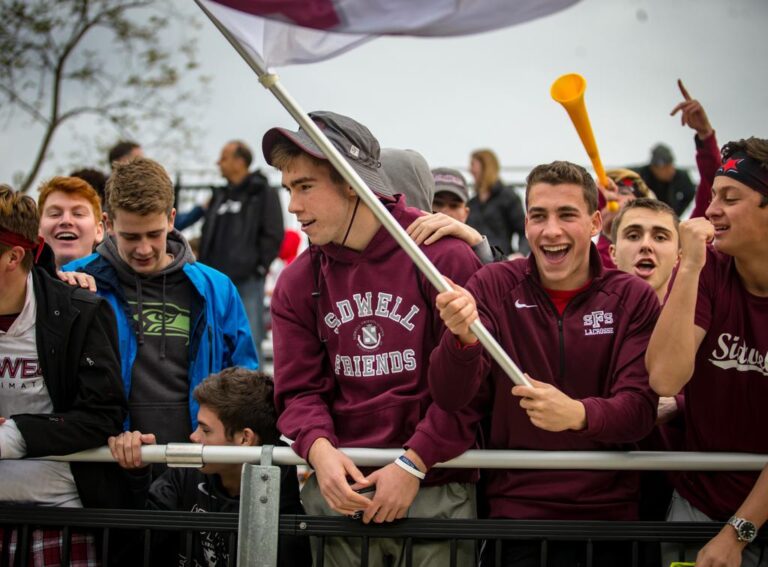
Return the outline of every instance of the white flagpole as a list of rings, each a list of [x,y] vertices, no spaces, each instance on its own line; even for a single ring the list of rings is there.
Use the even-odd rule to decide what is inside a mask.
[[[359,176],[281,84],[277,75],[269,71],[264,63],[252,56],[229,31],[204,5],[200,0],[194,0],[200,8],[258,76],[259,80],[278,100],[323,152],[335,168],[351,186],[376,217],[432,284],[439,292],[448,291],[452,289],[440,273]],[[486,350],[516,385],[532,385],[522,372],[478,319],[469,327]]]

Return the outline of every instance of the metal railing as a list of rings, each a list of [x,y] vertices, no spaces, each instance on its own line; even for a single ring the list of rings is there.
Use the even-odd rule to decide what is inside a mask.
[[[448,461],[436,464],[435,468],[528,469],[640,470],[760,471],[768,462],[768,455],[745,453],[725,453],[645,451],[612,452],[602,451],[544,451],[522,450],[469,450],[460,456]],[[141,448],[142,460],[148,463],[165,463],[171,466],[183,466],[198,467],[208,463],[228,464],[239,463],[260,463],[265,450],[269,452],[271,463],[282,465],[307,464],[288,447],[241,447],[172,443],[167,445],[149,445]],[[400,449],[343,448],[344,452],[359,466],[382,466],[390,463],[402,453]],[[108,462],[113,461],[110,451],[106,446],[69,455],[45,458],[53,461]]]
[[[412,562],[411,551],[415,542],[426,540],[450,541],[452,553],[451,565],[456,564],[456,551],[460,541],[488,541],[494,550],[486,555],[483,565],[501,565],[501,541],[535,541],[541,546],[542,565],[546,565],[547,550],[555,542],[583,542],[587,564],[592,566],[595,548],[605,542],[629,542],[630,557],[628,564],[641,566],[647,556],[647,545],[656,545],[660,542],[703,543],[715,535],[722,527],[721,523],[569,521],[469,520],[407,519],[383,525],[366,525],[350,518],[279,515],[279,469],[274,464],[291,465],[305,463],[288,447],[231,447],[171,444],[142,447],[142,459],[148,463],[165,463],[171,466],[199,467],[206,463],[244,463],[239,514],[47,508],[0,509],[0,525],[19,527],[22,542],[34,526],[64,526],[65,534],[72,528],[92,528],[100,534],[102,558],[106,566],[111,536],[115,531],[134,530],[141,535],[142,555],[145,565],[150,565],[153,531],[182,531],[188,558],[200,532],[227,533],[230,551],[228,562],[242,566],[277,566],[278,536],[314,536],[318,538],[318,565],[322,565],[323,548],[328,537],[361,538],[362,565],[368,565],[367,550],[372,539],[395,538],[402,540],[406,555],[406,566]],[[473,450],[438,466],[450,468],[521,469],[646,470],[759,471],[768,463],[768,455],[729,453],[496,451]],[[357,449],[343,449],[358,466],[380,466],[390,463],[402,452],[398,449]],[[107,447],[50,459],[61,461],[100,462],[113,460]],[[762,532],[757,541],[765,545],[768,539]]]

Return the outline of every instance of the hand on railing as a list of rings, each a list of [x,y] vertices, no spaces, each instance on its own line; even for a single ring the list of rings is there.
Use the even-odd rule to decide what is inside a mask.
[[[362,510],[367,510],[371,500],[352,489],[347,479],[351,477],[358,487],[368,487],[370,483],[349,457],[337,449],[326,438],[319,438],[312,444],[307,458],[316,472],[319,489],[322,495],[328,504],[334,511],[346,515],[351,516]]]
[[[405,517],[407,512],[418,492],[420,485],[420,480],[411,472],[407,471],[396,463],[391,463],[370,474],[367,478],[368,483],[375,485],[375,493],[370,504],[363,514],[362,521],[367,524],[371,521],[377,523],[391,522]],[[407,459],[423,474],[426,468],[423,462],[413,450],[409,449],[406,453]],[[350,488],[357,490],[364,488],[364,486],[356,484]]]
[[[156,444],[156,438],[154,434],[144,434],[139,431],[135,431],[131,432],[127,431],[122,433],[117,436],[112,436],[108,438],[108,445],[113,457],[123,469],[133,469],[142,468],[148,465],[142,461],[141,450],[142,445],[152,445]]]

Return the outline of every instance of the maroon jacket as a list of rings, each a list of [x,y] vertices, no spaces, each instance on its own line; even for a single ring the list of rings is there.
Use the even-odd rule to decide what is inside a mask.
[[[594,245],[589,256],[593,278],[589,287],[570,302],[561,318],[540,282],[534,258],[487,265],[472,278],[466,288],[476,297],[482,322],[521,369],[539,381],[551,383],[571,397],[582,401],[586,409],[587,428],[580,432],[548,432],[533,426],[510,390],[513,384],[478,344],[463,348],[449,331],[431,357],[429,372],[430,389],[437,404],[448,410],[472,407],[478,420],[490,412],[490,432],[487,447],[491,449],[577,450],[628,450],[654,427],[658,398],[650,389],[643,357],[660,308],[652,288],[638,278],[616,270],[604,270]],[[638,474],[631,471],[522,470],[490,470],[488,474],[487,494],[491,517],[549,519],[629,520],[637,518]]]
[[[275,359],[275,391],[279,430],[294,442],[293,449],[305,459],[314,440],[326,436],[336,447],[413,448],[428,466],[454,457],[474,446],[476,436],[469,412],[447,413],[432,403],[428,387],[426,369],[430,355],[445,329],[434,306],[436,291],[382,226],[362,254],[333,244],[304,253],[281,273],[271,302]],[[452,237],[421,248],[441,272],[462,285],[481,265],[468,245]],[[474,480],[477,473],[467,470],[437,470],[427,475],[426,484]],[[405,207],[403,197],[384,203],[404,228],[422,213]],[[311,296],[316,289],[320,296]]]
[[[689,218],[705,217],[705,212],[711,202],[712,196],[712,187],[715,175],[721,164],[721,155],[714,132],[708,139],[701,141],[696,134],[694,137],[696,148],[696,158],[700,179],[695,198],[695,206]]]

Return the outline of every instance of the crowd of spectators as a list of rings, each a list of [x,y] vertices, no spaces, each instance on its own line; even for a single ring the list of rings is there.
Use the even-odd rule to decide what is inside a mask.
[[[110,175],[87,169],[43,181],[37,201],[0,185],[0,500],[6,505],[236,511],[239,505],[241,468],[210,463],[197,471],[148,466],[141,460],[142,445],[182,442],[235,446],[287,443],[313,469],[300,489],[296,467],[281,467],[281,513],[345,516],[376,525],[404,518],[717,521],[724,526],[705,546],[687,546],[684,558],[704,567],[768,565],[766,550],[752,541],[768,516],[768,473],[688,471],[669,475],[614,471],[433,468],[473,448],[606,451],[647,450],[766,453],[764,402],[768,395],[768,141],[754,137],[728,142],[721,151],[702,105],[679,84],[683,100],[671,111],[693,130],[699,187],[675,163],[669,147],[655,146],[648,166],[610,170],[603,186],[578,164],[558,160],[536,166],[527,175],[524,198],[500,180],[498,157],[486,148],[470,153],[474,195],[460,170],[431,166],[416,150],[383,149],[368,127],[342,114],[320,110],[309,115],[452,287],[439,294],[303,129],[271,128],[261,138],[262,159],[279,172],[288,203],[306,242],[301,255],[296,231],[285,232],[278,189],[270,185],[247,144],[236,139],[224,145],[218,164],[225,182],[206,205],[177,216],[170,175],[135,142],[120,142],[109,153]],[[471,542],[405,541],[382,537],[366,545],[373,565],[402,564],[407,549],[415,566],[445,566],[454,550],[460,566],[501,558],[504,566],[630,565],[633,549],[627,542],[596,543],[589,559],[581,543],[552,542],[543,558],[536,542],[511,540],[482,549]],[[220,565],[230,561],[225,540],[206,532],[191,550],[160,538],[152,544],[155,564]],[[270,299],[275,378],[261,372],[266,278],[276,257],[283,265]],[[528,384],[514,386],[477,338],[474,322],[479,320],[525,374]],[[331,536],[324,544],[325,565],[359,564],[362,540]],[[398,448],[403,453],[384,467],[358,467],[340,448]],[[71,533],[70,557],[97,565],[101,538],[88,530]],[[30,459],[65,454],[108,444],[116,463],[69,463]],[[305,538],[281,537],[279,565],[310,565],[313,555]],[[641,565],[670,565],[680,550],[666,545],[641,547]],[[61,551],[65,532],[47,529],[31,534],[39,554]],[[202,239],[195,254],[178,228],[202,221]],[[0,543],[12,557],[18,537],[14,531]],[[126,549],[113,564],[131,564],[134,556]]]

